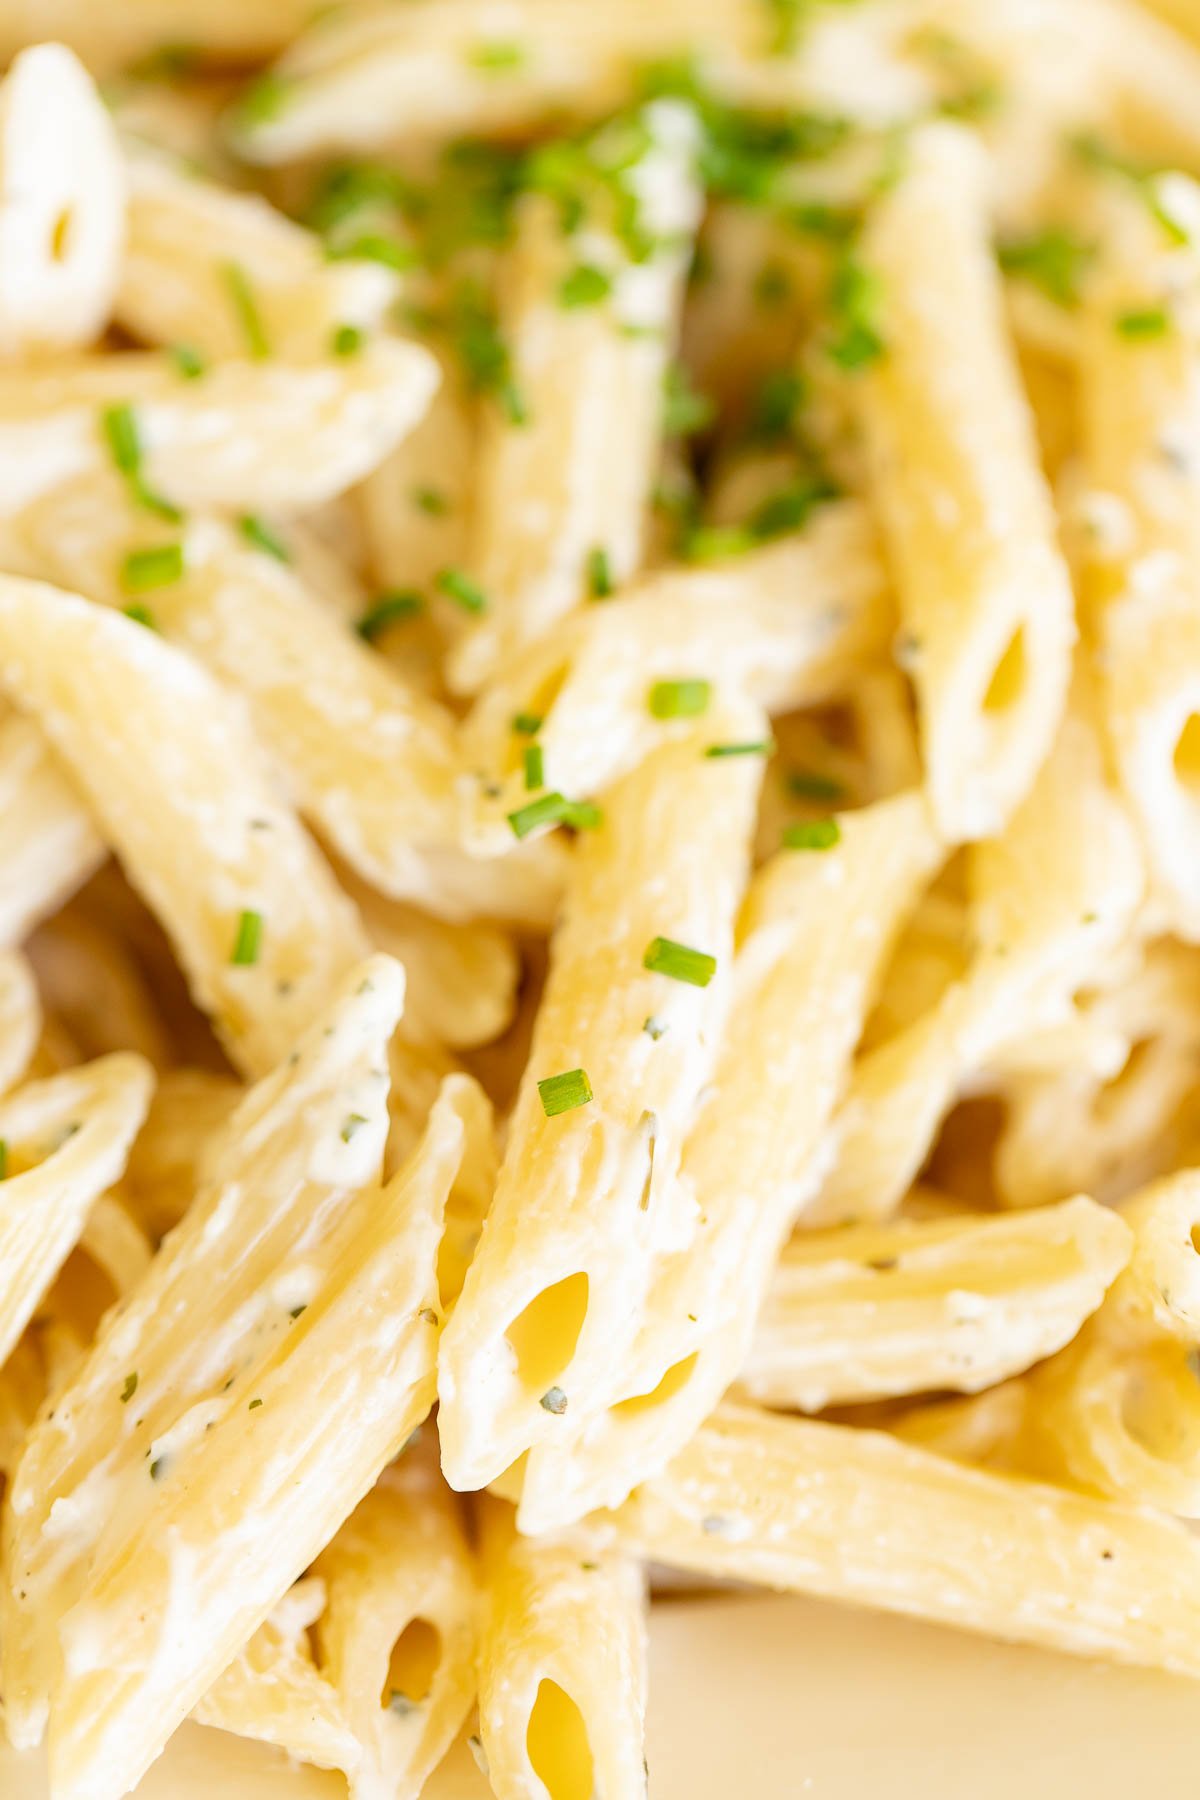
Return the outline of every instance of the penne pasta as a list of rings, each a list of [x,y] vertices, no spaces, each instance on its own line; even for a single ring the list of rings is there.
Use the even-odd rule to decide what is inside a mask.
[[[939,1221],[895,1223],[794,1236],[780,1259],[739,1386],[759,1404],[815,1412],[829,1406],[946,1389],[973,1393],[1002,1381],[1064,1346],[1099,1305],[1129,1256],[1130,1235],[1120,1218],[1080,1197],[1004,1219],[968,1216]]]
[[[902,651],[917,690],[928,786],[939,826],[951,840],[980,838],[999,831],[1027,792],[1052,743],[1066,698],[1075,629],[1069,576],[1057,547],[1050,496],[1038,464],[1032,426],[1005,331],[988,236],[985,166],[980,150],[950,126],[927,127],[913,138],[902,179],[877,202],[861,243],[863,279],[875,282],[886,299],[887,334],[880,353],[861,376],[861,413],[875,489],[899,588]],[[941,279],[931,288],[925,274],[937,266]]]
[[[484,1612],[480,1650],[479,1726],[483,1761],[493,1793],[501,1800],[537,1800],[540,1791],[573,1795],[592,1792],[639,1796],[647,1791],[643,1741],[646,1682],[644,1586],[637,1564],[586,1528],[538,1542],[515,1536],[510,1510],[499,1502],[485,1503],[483,1530]]]

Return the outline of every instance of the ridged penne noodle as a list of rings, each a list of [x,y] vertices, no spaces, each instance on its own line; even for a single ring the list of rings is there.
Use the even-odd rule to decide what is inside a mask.
[[[45,1007],[68,1033],[84,1060],[119,1050],[132,1050],[157,1070],[168,1067],[174,1058],[169,1033],[155,1005],[150,983],[125,942],[78,908],[69,908],[41,927],[27,948]]]
[[[435,342],[428,347],[438,360],[440,382],[421,421],[368,475],[356,491],[374,573],[385,591],[421,593],[442,570],[463,566],[468,553],[472,479],[475,465],[477,419],[456,364]],[[451,607],[439,619],[448,629],[459,622]],[[398,634],[393,631],[383,642],[388,650]]]
[[[164,157],[129,144],[127,151],[129,190],[128,241],[115,308],[117,319],[131,334],[151,344],[184,345],[209,358],[237,358],[245,353],[247,335],[229,281],[230,266],[239,269],[252,294],[261,330],[272,354],[285,358],[327,354],[339,327],[349,325],[368,329],[378,324],[399,290],[395,275],[376,262],[328,260],[318,239],[274,209],[265,200],[208,182]]]
[[[648,710],[647,697],[655,681],[687,675],[746,692],[770,713],[819,703],[848,689],[850,673],[883,649],[891,620],[884,581],[865,511],[851,501],[822,511],[807,530],[713,567],[674,567],[647,575],[626,594],[563,624],[549,643],[529,654],[511,675],[492,684],[464,728],[467,754],[508,781],[498,807],[520,804],[519,745],[511,723],[518,713],[544,714],[538,733],[547,784],[573,797],[596,793],[637,765],[657,741],[662,727]]]
[[[0,1140],[5,1146],[5,1179],[0,1184],[0,1363],[13,1348],[40,1300],[84,1230],[92,1204],[122,1173],[130,1146],[148,1106],[153,1083],[152,1070],[135,1055],[118,1054],[16,1090],[0,1103]]]
[[[1071,1491],[962,1465],[879,1432],[771,1415],[748,1407],[725,1406],[706,1423],[665,1474],[639,1492],[622,1517],[622,1533],[645,1554],[672,1566],[881,1608],[1082,1655],[1199,1675],[1200,1545],[1173,1520]]]
[[[697,727],[669,741],[605,794],[603,821],[581,837],[493,1202],[458,1305],[446,1329],[439,1365],[439,1425],[444,1469],[453,1487],[478,1487],[502,1473],[519,1454],[575,1427],[566,1407],[586,1416],[619,1360],[619,1347],[635,1330],[655,1255],[690,1232],[692,1206],[672,1188],[686,1132],[715,1057],[730,987],[734,921],[744,882],[761,758],[705,759],[707,731],[726,741],[761,736],[761,716],[751,707],[723,705]],[[655,970],[657,945],[671,968],[673,949],[700,961],[682,980]],[[557,1101],[556,1076],[565,1084],[566,1108]]]
[[[992,263],[983,154],[965,133],[940,124],[914,134],[900,181],[875,204],[862,239],[862,266],[880,286],[886,339],[881,357],[861,375],[861,411],[874,483],[898,581],[903,651],[917,690],[929,788],[939,826],[953,840],[995,834],[1025,795],[1050,748],[1066,698],[1074,627],[1070,579],[1055,541],[1053,511],[1003,320],[999,280]]]
[[[1098,1305],[1130,1254],[1131,1235],[1118,1216],[1081,1197],[1009,1218],[973,1217],[797,1234],[784,1249],[739,1384],[749,1397],[763,1404],[812,1412],[832,1405],[947,1389],[975,1393],[1023,1370],[1067,1343]]]
[[[464,1724],[475,1697],[479,1599],[476,1569],[456,1500],[443,1484],[433,1455],[424,1446],[409,1449],[387,1469],[318,1560],[314,1570],[325,1581],[329,1599],[318,1626],[321,1668],[337,1694],[359,1750],[357,1768],[348,1770],[351,1800],[386,1800],[393,1795],[418,1792]]]
[[[684,1150],[679,1188],[692,1213],[690,1231],[657,1266],[638,1338],[625,1359],[611,1343],[604,1377],[589,1371],[586,1392],[614,1405],[579,1431],[568,1412],[562,1450],[550,1438],[530,1451],[521,1499],[522,1529],[545,1530],[599,1505],[618,1505],[639,1480],[660,1470],[712,1408],[744,1363],[773,1263],[796,1215],[815,1185],[819,1140],[841,1088],[890,945],[942,851],[921,796],[909,794],[842,820],[842,843],[821,852],[783,850],[754,878],[741,919],[730,1013],[710,1086]]]
[[[974,848],[969,867],[974,955],[962,979],[953,981],[928,1012],[862,1057],[833,1128],[833,1165],[814,1207],[814,1217],[830,1223],[885,1217],[900,1201],[920,1170],[942,1119],[969,1079],[978,1077],[1007,1041],[1062,1018],[1076,989],[1095,977],[1128,934],[1144,894],[1143,869],[1133,828],[1105,776],[1096,736],[1081,713],[1070,714],[1049,762],[1003,836]]]
[[[1103,0],[1103,4],[1080,14],[1080,22],[1097,33],[1108,106],[1107,121],[1118,142],[1158,163],[1191,168],[1200,161],[1200,131],[1195,110],[1200,99],[1200,51],[1176,31],[1147,16],[1143,5],[1133,5],[1127,0]]]
[[[413,12],[354,17],[299,41],[275,71],[270,104],[241,109],[234,138],[241,154],[253,161],[278,162],[321,151],[369,151],[403,136],[447,140],[465,131],[520,131],[550,112],[593,118],[629,96],[636,66],[685,49],[752,49],[763,42],[767,24],[745,0],[716,0],[700,15],[677,0],[647,8],[632,0],[616,0],[600,14],[585,4],[522,0],[500,16],[479,0],[452,0],[450,5],[426,1]],[[493,45],[508,56],[500,63]]]
[[[1083,407],[1087,486],[1103,499],[1110,527],[1089,535],[1093,641],[1109,744],[1122,789],[1142,831],[1165,923],[1193,941],[1200,939],[1200,655],[1200,529],[1200,436],[1190,398],[1200,375],[1200,262],[1194,249],[1172,241],[1138,195],[1113,194],[1110,201],[1104,270],[1092,288],[1083,331]],[[1155,313],[1173,322],[1157,335],[1131,338],[1121,320]]]
[[[398,442],[420,417],[436,385],[436,364],[417,344],[377,338],[364,343],[357,355],[300,362],[251,357],[217,363],[197,378],[187,378],[164,354],[132,351],[93,359],[0,370],[0,470],[4,479],[3,513],[10,514],[67,480],[110,467],[111,455],[100,426],[104,409],[128,405],[137,410],[144,452],[144,479],[151,489],[180,506],[211,507],[247,515],[315,506],[354,483]]]
[[[119,8],[98,11],[91,0],[2,0],[0,7],[0,56],[7,57],[24,45],[53,37],[72,46],[92,67],[107,72],[161,49],[164,44],[185,44],[220,61],[235,57],[253,61],[278,50],[313,17],[310,0],[133,0]]]
[[[0,1093],[6,1091],[24,1072],[35,1052],[42,1023],[42,1018],[37,988],[33,973],[25,959],[15,951],[0,951]]]
[[[314,1660],[310,1633],[327,1604],[325,1582],[310,1576],[292,1586],[194,1709],[193,1717],[201,1724],[275,1745],[296,1761],[351,1773],[359,1765],[360,1747],[343,1714],[340,1699]]]
[[[0,583],[0,679],[35,713],[93,806],[106,836],[171,936],[201,1005],[210,1013],[239,1067],[254,1075],[272,1066],[329,996],[333,985],[366,949],[355,913],[293,818],[270,789],[257,750],[233,706],[198,667],[151,631],[49,587],[5,578]]]
[[[125,177],[114,126],[86,70],[62,44],[44,43],[18,54],[0,86],[0,357],[84,346],[100,335],[107,324],[120,273],[125,231]]]
[[[0,720],[0,904],[0,943],[20,943],[42,919],[51,915],[97,871],[107,852],[88,810],[67,777],[41,731],[30,721],[14,714]]]
[[[247,1410],[246,1384],[264,1380],[280,1339],[313,1332],[296,1308],[312,1308],[324,1318],[337,1301],[330,1270],[330,1238],[379,1167],[386,1128],[386,1046],[402,1009],[403,977],[398,965],[379,957],[353,973],[327,1019],[313,1027],[295,1055],[248,1093],[211,1147],[196,1202],[119,1315],[111,1315],[67,1399],[32,1437],[16,1481],[6,1528],[6,1568],[28,1570],[21,1593],[6,1588],[3,1654],[14,1656],[5,1679],[8,1726],[15,1742],[37,1742],[58,1663],[57,1623],[87,1586],[103,1532],[156,1507],[157,1481],[169,1479],[171,1460],[196,1453],[209,1417],[235,1427]],[[43,1532],[52,1505],[72,1494],[79,1527],[64,1551]],[[87,1501],[96,1491],[127,1496],[122,1516]],[[214,1679],[249,1629],[211,1673]]]
[[[518,656],[589,595],[622,587],[640,563],[643,519],[656,474],[666,367],[677,330],[686,254],[699,217],[700,199],[693,168],[698,136],[691,112],[674,102],[648,105],[627,127],[637,155],[624,157],[616,176],[601,173],[611,149],[604,134],[580,152],[588,173],[578,179],[583,221],[568,234],[559,198],[535,193],[521,199],[500,275],[499,327],[509,349],[519,411],[489,406],[483,412],[469,555],[489,608],[454,651],[449,673],[455,687],[474,692],[499,667]],[[603,483],[593,478],[597,456],[611,473]]]
[[[479,1713],[483,1758],[492,1792],[501,1800],[540,1800],[541,1795],[613,1794],[635,1800],[647,1792],[643,1744],[646,1686],[645,1580],[636,1562],[587,1527],[540,1541],[516,1536],[509,1507],[486,1501],[483,1519],[484,1620],[481,1635]]]

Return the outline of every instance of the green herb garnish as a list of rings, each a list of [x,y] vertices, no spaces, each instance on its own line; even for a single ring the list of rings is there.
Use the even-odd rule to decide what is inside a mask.
[[[367,1123],[365,1116],[356,1113],[352,1113],[347,1115],[342,1124],[340,1131],[341,1140],[346,1143],[350,1142],[361,1127]]]
[[[789,792],[798,798],[818,802],[833,804],[844,798],[845,790],[842,783],[835,778],[818,771],[808,770],[793,770],[788,773],[786,783]]]
[[[238,528],[244,540],[254,548],[283,563],[290,563],[290,551],[280,537],[258,515],[242,515],[238,520]]]
[[[605,300],[612,291],[612,279],[601,269],[591,264],[578,264],[566,274],[560,282],[558,290],[558,302],[565,309],[574,309],[593,306]]]
[[[515,71],[525,65],[527,53],[524,46],[518,42],[494,40],[471,46],[467,54],[467,60],[471,66],[485,73],[496,74]]]
[[[158,631],[159,627],[157,619],[150,609],[140,602],[134,602],[122,608],[123,616],[147,629]]]
[[[586,1073],[581,1067],[537,1081],[537,1086],[545,1116],[553,1117],[589,1103],[593,1098],[592,1088]]]
[[[602,814],[599,808],[590,803],[570,800],[558,792],[549,792],[506,816],[516,838],[522,839],[541,826],[563,824],[576,829],[595,829],[602,823]]]
[[[543,716],[534,714],[521,712],[514,715],[511,721],[511,728],[516,735],[532,737],[536,735],[544,723]]]
[[[608,552],[601,546],[595,546],[588,553],[586,561],[586,572],[589,597],[593,600],[601,600],[609,598],[615,590]]]
[[[251,357],[256,360],[267,360],[270,355],[270,346],[265,327],[250,280],[244,268],[237,261],[229,260],[221,263],[221,274]]]
[[[127,1404],[137,1391],[139,1378],[135,1370],[127,1375],[120,1396],[121,1404]]]
[[[1169,333],[1171,329],[1171,318],[1167,311],[1159,306],[1127,310],[1117,315],[1114,323],[1117,334],[1130,341],[1147,341],[1157,339]]]
[[[235,938],[229,961],[233,966],[251,966],[257,963],[260,953],[263,925],[262,915],[255,911],[245,910],[240,913]]]
[[[705,679],[695,678],[676,680],[663,680],[655,682],[649,690],[648,705],[652,715],[661,720],[700,716],[708,709],[712,693],[712,683]]]
[[[197,379],[206,373],[208,364],[201,352],[186,343],[180,343],[169,347],[167,353],[172,360],[178,373],[185,379]]]
[[[184,548],[180,542],[149,547],[128,553],[121,564],[121,582],[127,593],[142,593],[174,583],[182,577],[185,567]]]
[[[1005,274],[1020,277],[1036,287],[1058,305],[1070,309],[1080,304],[1082,279],[1095,254],[1094,246],[1068,230],[1056,227],[1025,237],[1000,243],[997,254],[1000,266]]]
[[[365,340],[365,334],[361,328],[352,324],[345,323],[336,327],[332,335],[331,346],[334,354],[339,357],[347,357],[355,355],[360,351]]]
[[[703,753],[707,759],[719,759],[744,756],[758,756],[769,757],[774,754],[776,746],[773,740],[768,738],[762,740],[708,745]]]
[[[392,624],[412,618],[424,610],[425,603],[422,596],[415,592],[395,592],[380,595],[355,624],[355,631],[366,641],[373,642]]]
[[[708,986],[717,968],[716,958],[667,938],[655,937],[647,947],[643,957],[643,967],[650,971],[693,986],[704,988]]]
[[[531,791],[544,787],[544,764],[542,746],[536,743],[531,743],[525,749],[523,759],[525,789]]]
[[[463,572],[453,568],[447,568],[438,573],[434,581],[435,588],[465,611],[476,616],[484,614],[488,609],[487,599],[480,587]]]
[[[784,830],[782,840],[783,848],[806,851],[825,851],[837,845],[842,835],[837,820],[832,817],[792,824]]]

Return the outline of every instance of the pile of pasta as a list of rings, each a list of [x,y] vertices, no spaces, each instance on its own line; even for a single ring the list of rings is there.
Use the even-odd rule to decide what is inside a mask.
[[[12,1745],[48,1744],[53,1800],[121,1800],[188,1715],[345,1774],[352,1800],[411,1797],[464,1730],[500,1800],[629,1800],[644,1793],[646,1568],[817,1594],[1198,1678],[1200,1668],[1200,1163],[1200,4],[1175,0],[407,0],[313,8],[308,0],[0,0],[0,1472],[0,1688]]]

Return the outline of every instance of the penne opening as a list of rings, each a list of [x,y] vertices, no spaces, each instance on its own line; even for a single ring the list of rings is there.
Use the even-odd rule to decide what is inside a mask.
[[[518,1376],[531,1394],[539,1397],[549,1389],[569,1364],[574,1354],[587,1312],[589,1296],[588,1276],[580,1270],[539,1293],[511,1323],[506,1335],[516,1357]]]
[[[996,666],[982,702],[984,713],[1006,712],[1022,697],[1026,683],[1027,671],[1027,657],[1024,624],[1016,629]]]
[[[1200,1220],[1191,1227],[1190,1238],[1193,1249],[1200,1255]]]
[[[1179,734],[1173,756],[1173,767],[1177,781],[1200,800],[1200,713],[1192,713],[1185,722]]]
[[[555,1682],[547,1678],[542,1680],[530,1716],[526,1739],[527,1754],[535,1774],[540,1778],[551,1800],[591,1800],[594,1793],[594,1765],[585,1723],[577,1703]]]
[[[424,1701],[430,1693],[442,1652],[440,1634],[428,1620],[418,1616],[408,1623],[392,1648],[386,1677],[381,1691],[381,1704],[383,1708],[400,1714]]]
[[[612,1415],[623,1418],[649,1411],[668,1401],[680,1392],[689,1380],[698,1359],[699,1352],[694,1352],[670,1367],[664,1374],[654,1389],[646,1393],[632,1396],[617,1403],[611,1409]]]

